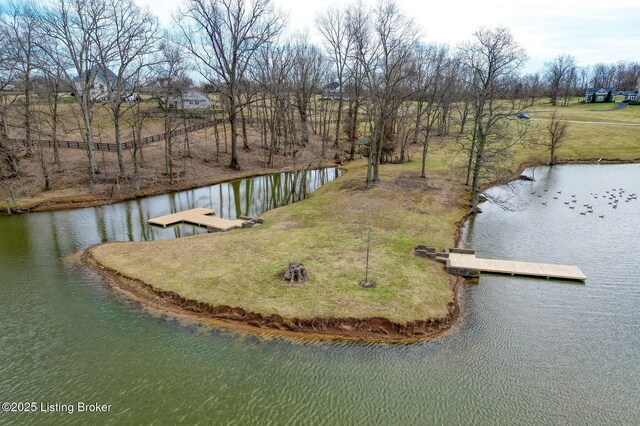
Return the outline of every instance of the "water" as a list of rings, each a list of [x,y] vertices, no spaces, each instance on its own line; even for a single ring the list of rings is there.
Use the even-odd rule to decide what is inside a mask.
[[[153,315],[113,291],[100,277],[73,262],[67,256],[100,241],[166,238],[200,232],[198,228],[183,226],[166,230],[144,226],[144,219],[191,207],[209,207],[231,218],[255,207],[252,214],[279,204],[252,201],[273,199],[267,190],[256,189],[244,205],[243,182],[237,191],[215,187],[98,208],[0,218],[0,401],[33,401],[51,403],[96,402],[113,405],[109,413],[94,414],[62,413],[18,414],[0,412],[0,423],[55,423],[256,424],[454,424],[458,423],[523,424],[637,424],[640,412],[637,401],[640,390],[640,272],[637,265],[640,251],[640,201],[627,203],[614,210],[604,201],[594,202],[594,211],[606,213],[604,218],[582,215],[562,204],[574,193],[580,206],[593,193],[621,187],[640,194],[640,165],[616,166],[557,166],[551,171],[536,169],[536,182],[515,184],[520,211],[506,211],[487,203],[465,236],[465,245],[476,248],[481,256],[578,264],[589,278],[584,286],[563,282],[484,275],[477,286],[469,286],[461,293],[462,318],[447,335],[433,341],[404,346],[373,344],[303,343],[240,334]],[[327,171],[325,181],[332,180],[334,171]],[[556,191],[562,191],[561,199],[553,200]]]

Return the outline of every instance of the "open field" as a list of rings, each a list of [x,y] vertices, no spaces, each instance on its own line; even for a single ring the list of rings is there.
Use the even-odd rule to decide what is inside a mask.
[[[613,103],[603,104],[582,104],[575,102],[566,107],[552,107],[545,101],[532,106],[527,112],[532,118],[531,122],[532,132],[538,134],[540,139],[549,138],[545,126],[553,111],[557,111],[559,119],[568,121],[568,127],[566,133],[566,140],[559,146],[558,157],[559,161],[603,158],[607,160],[640,161],[640,128],[634,125],[640,125],[640,106],[628,106],[622,109],[610,111],[617,104]],[[544,157],[540,155],[540,147],[530,147],[517,155],[524,161],[545,162]],[[592,111],[600,108],[602,111]]]
[[[539,119],[548,119],[553,111],[557,111],[561,119],[574,121],[599,122],[640,123],[640,105],[631,105],[619,110],[612,110],[618,104],[614,103],[597,103],[583,104],[573,99],[567,107],[551,106],[546,99],[537,103],[526,111],[532,118]]]

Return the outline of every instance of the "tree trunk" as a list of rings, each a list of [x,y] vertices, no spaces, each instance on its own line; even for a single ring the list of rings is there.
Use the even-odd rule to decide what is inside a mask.
[[[28,55],[27,60],[28,64],[27,69],[24,76],[24,81],[25,87],[24,91],[25,101],[24,122],[25,138],[25,142],[27,151],[26,155],[30,157],[32,154],[32,149],[33,143],[32,139],[31,112],[31,88],[30,73],[31,73],[29,64],[30,62],[30,58]]]
[[[134,191],[138,191],[140,188],[140,167],[139,163],[140,161],[139,154],[141,150],[141,138],[140,131],[134,127],[133,132],[133,166],[134,170],[133,183],[133,187]]]
[[[418,103],[416,110],[415,123],[414,127],[413,144],[417,144],[418,142],[418,137],[420,129],[421,120],[423,103],[419,100]]]
[[[58,95],[56,90],[55,96],[52,114],[52,129],[53,133],[52,137],[53,147],[54,163],[56,167],[56,171],[59,172],[61,171],[61,163],[59,151],[58,137],[57,133],[58,117]]]
[[[336,151],[335,156],[336,161],[341,157],[339,150],[340,149],[339,144],[339,139],[341,122],[343,105],[342,86],[340,86],[337,115],[336,120],[336,128],[334,144],[334,148]]]
[[[248,143],[247,128],[246,123],[244,111],[244,108],[241,108],[240,111],[241,123],[242,127],[243,147],[246,151],[250,149],[250,147]]]
[[[126,177],[126,172],[123,155],[121,142],[121,138],[120,117],[121,119],[120,105],[113,106],[114,132],[119,173],[119,177]]]
[[[301,144],[303,147],[307,147],[309,143],[309,134],[307,109],[306,105],[300,105],[298,109],[299,116],[300,120],[301,136]]]
[[[216,149],[216,162],[220,162],[220,137],[218,127],[218,123],[217,119],[214,118],[214,133]]]
[[[237,122],[235,109],[235,105],[232,105],[232,111],[229,116],[229,119],[231,131],[231,161],[229,167],[235,170],[240,170],[240,167],[238,159],[237,146]]]
[[[421,178],[426,178],[426,166],[427,156],[429,141],[429,128],[425,133],[425,135],[423,143],[422,158],[421,171]]]
[[[476,151],[477,152],[475,162],[473,169],[472,188],[471,197],[470,210],[476,213],[479,201],[478,194],[480,174],[483,158],[484,143],[483,136],[480,136],[480,140],[478,140]]]
[[[92,119],[89,101],[87,97],[88,93],[84,93],[81,102],[81,106],[83,118],[83,122],[85,129],[86,146],[89,163],[89,173],[91,188],[92,192],[94,190],[95,180],[95,175],[99,173],[93,140]]]

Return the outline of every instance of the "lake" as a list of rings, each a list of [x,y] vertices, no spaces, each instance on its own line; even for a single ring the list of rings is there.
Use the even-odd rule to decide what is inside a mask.
[[[96,423],[217,424],[449,424],[466,423],[519,424],[634,424],[640,417],[640,314],[640,201],[623,201],[630,193],[640,194],[640,165],[574,165],[535,169],[536,180],[490,189],[491,198],[512,200],[506,207],[490,201],[482,205],[483,212],[466,229],[462,244],[475,249],[480,256],[578,265],[589,278],[584,285],[558,281],[483,275],[477,285],[467,286],[460,294],[462,317],[449,333],[435,340],[408,345],[297,342],[216,329],[151,313],[114,291],[101,277],[77,263],[77,252],[102,241],[135,241],[189,236],[204,230],[185,225],[163,229],[146,225],[147,218],[195,207],[213,208],[220,217],[255,216],[266,210],[296,201],[337,176],[335,168],[308,172],[305,180],[293,182],[290,174],[279,174],[100,207],[0,218],[0,401],[74,404],[78,402],[111,404],[110,413],[0,413],[0,424],[43,422],[51,424]],[[612,190],[624,190],[616,209],[610,199]],[[589,203],[595,212],[581,215]]]

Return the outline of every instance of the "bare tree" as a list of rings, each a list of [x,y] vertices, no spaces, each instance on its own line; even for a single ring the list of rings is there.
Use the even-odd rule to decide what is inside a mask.
[[[237,148],[237,125],[241,110],[245,107],[246,101],[241,100],[239,92],[252,58],[260,47],[274,39],[280,32],[285,20],[274,11],[270,0],[187,0],[179,26],[181,30],[184,45],[195,58],[199,73],[211,84],[218,87],[222,96],[226,99],[226,110],[231,129],[231,168],[240,169]]]
[[[474,127],[468,138],[471,145],[467,148],[472,179],[470,208],[470,212],[476,212],[479,200],[478,195],[481,180],[497,174],[510,153],[510,148],[521,141],[523,136],[521,122],[515,118],[515,113],[521,109],[521,105],[509,97],[509,83],[526,59],[526,53],[515,41],[507,28],[499,27],[494,29],[482,28],[476,31],[473,39],[460,47],[465,66],[469,66],[471,79],[468,83],[473,95]]]
[[[82,132],[86,147],[89,164],[88,168],[91,187],[93,191],[96,177],[99,172],[95,151],[93,128],[93,105],[95,100],[92,94],[92,86],[98,71],[96,53],[96,31],[108,25],[110,16],[106,2],[102,0],[58,0],[53,7],[45,10],[39,18],[40,28],[39,40],[46,40],[50,38],[56,42],[51,44],[60,50],[53,52],[47,48],[48,44],[42,46],[42,51],[48,54],[51,61],[55,62],[65,60],[60,66],[64,71],[66,80],[74,83],[75,96],[79,106],[82,117]],[[71,67],[67,67],[67,61],[71,62]]]
[[[616,68],[614,64],[610,64],[599,63],[593,66],[591,83],[592,87],[599,87],[606,88],[613,87],[615,83],[616,75]]]
[[[525,75],[521,80],[522,84],[522,95],[528,100],[527,103],[528,106],[533,106],[538,99],[543,95],[543,86],[541,78],[539,73],[534,73]]]
[[[409,99],[413,93],[410,82],[415,72],[413,56],[418,44],[418,35],[415,24],[400,11],[396,3],[388,0],[378,4],[371,17],[371,34],[367,30],[366,19],[362,19],[363,25],[354,30],[357,55],[363,66],[367,91],[369,95],[369,114],[373,119],[367,177],[366,181],[368,185],[379,180],[379,167],[383,153],[393,152],[395,123],[400,105]]]
[[[563,95],[569,91],[565,88],[571,84],[572,77],[575,78],[576,63],[575,59],[572,55],[561,54],[552,61],[545,63],[545,69],[544,74],[548,85],[550,97],[550,101],[553,106],[557,105],[559,100],[562,99],[566,107],[566,97]]]
[[[350,49],[347,53],[347,60],[346,64],[348,72],[347,87],[347,91],[348,97],[347,124],[346,132],[349,140],[349,160],[355,160],[356,143],[358,134],[358,126],[362,104],[365,100],[365,84],[364,79],[365,73],[363,61],[359,59],[363,56],[358,54],[358,52],[363,52],[368,34],[364,27],[368,24],[368,14],[364,11],[362,3],[358,3],[347,8],[346,13],[346,17]]]
[[[345,77],[345,73],[352,40],[348,32],[348,21],[347,15],[343,9],[332,7],[316,17],[316,27],[321,34],[325,43],[327,54],[333,63],[336,78],[338,85],[338,100],[334,146],[336,153],[336,158],[340,155],[338,150],[339,146],[339,139],[342,117]]]
[[[450,102],[457,79],[457,72],[456,61],[450,58],[448,46],[420,46],[416,54],[416,75],[413,80],[415,85],[416,112],[414,128],[414,140],[417,144],[419,134],[422,134],[422,154],[421,177],[426,178],[426,162],[430,139],[437,124],[442,121],[442,116],[446,113],[445,106]]]
[[[7,180],[15,176],[18,171],[17,160],[9,144],[8,123],[7,115],[10,102],[8,98],[14,96],[9,90],[14,84],[19,72],[10,44],[10,38],[4,36],[2,27],[0,30],[0,179]]]
[[[259,63],[257,79],[260,83],[265,95],[264,102],[268,101],[270,107],[266,113],[266,120],[270,136],[266,166],[274,166],[274,157],[278,149],[279,139],[287,133],[285,128],[287,109],[289,107],[291,75],[294,59],[293,51],[286,45],[264,45],[260,48],[259,55],[255,58]]]
[[[39,98],[45,101],[47,108],[47,114],[41,114],[40,133],[44,132],[43,126],[46,124],[50,133],[51,145],[53,149],[53,158],[56,172],[62,172],[59,143],[59,129],[62,127],[60,118],[64,116],[60,108],[62,100],[71,89],[69,83],[65,78],[65,70],[73,65],[63,57],[59,57],[61,50],[56,46],[56,42],[53,38],[46,40],[38,40],[38,48],[35,55],[37,67],[41,75],[38,85],[34,88]],[[56,60],[51,60],[52,55]]]
[[[295,104],[300,119],[301,135],[301,144],[306,147],[309,143],[309,133],[308,114],[312,97],[318,93],[324,72],[324,62],[320,50],[309,42],[307,35],[299,35],[292,46],[293,52],[292,81]]]
[[[23,118],[22,122],[27,156],[32,156],[33,137],[32,98],[33,87],[32,80],[35,64],[35,47],[36,28],[38,24],[35,10],[29,3],[15,2],[10,2],[6,13],[0,15],[2,19],[1,26],[5,29],[4,33],[11,41],[16,63],[19,70],[19,75],[22,91]]]
[[[161,45],[156,67],[157,81],[153,88],[154,96],[158,103],[162,116],[165,143],[164,147],[165,173],[169,178],[170,184],[175,184],[175,178],[173,152],[173,135],[182,121],[176,109],[185,107],[179,103],[183,90],[191,84],[186,75],[186,67],[184,55],[180,46],[174,43],[166,36],[164,41]]]
[[[103,78],[105,84],[107,104],[112,116],[119,172],[120,177],[124,177],[126,173],[121,141],[121,120],[125,110],[124,105],[137,102],[137,88],[132,82],[140,72],[142,67],[146,67],[149,63],[143,60],[153,54],[158,40],[156,18],[147,10],[140,9],[132,0],[108,0],[107,6],[109,21],[95,31],[95,39],[99,72]]]
[[[559,119],[556,110],[551,115],[549,123],[546,125],[546,129],[549,135],[549,140],[542,144],[549,150],[550,155],[549,162],[549,166],[552,166],[556,164],[556,153],[558,148],[566,138],[566,132],[568,125],[568,123]]]
[[[133,187],[134,191],[138,191],[141,186],[141,170],[143,159],[143,154],[142,133],[145,120],[147,116],[142,109],[143,102],[140,100],[131,106],[131,114],[125,116],[125,120],[132,130],[133,142],[132,156],[133,170]],[[135,75],[130,77],[131,82],[138,90],[147,89],[152,89],[148,86],[158,82],[152,82],[152,74],[155,70],[151,67],[147,68],[140,67]]]

